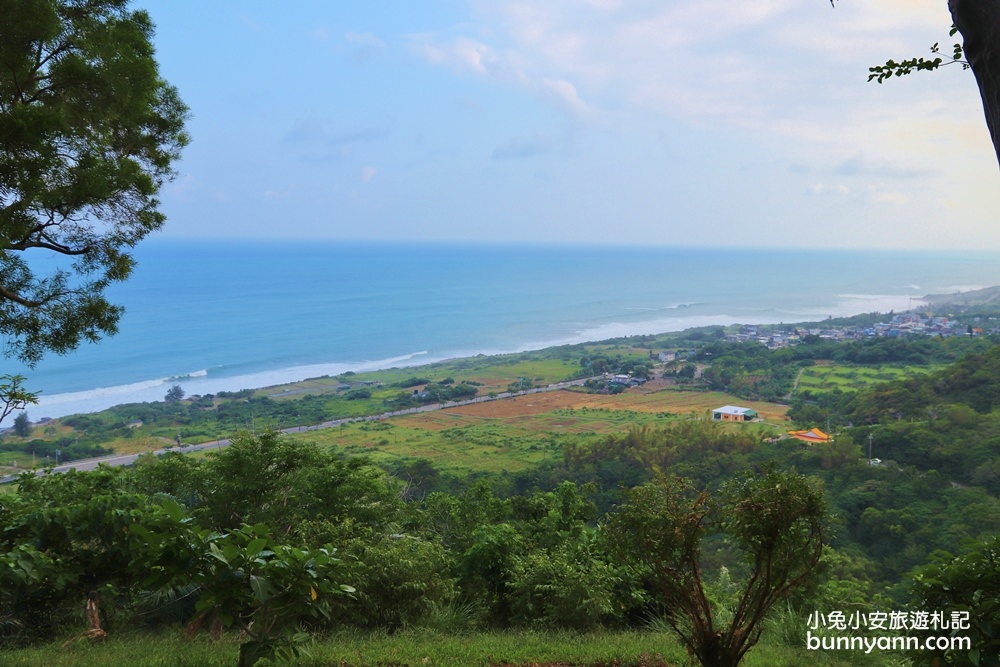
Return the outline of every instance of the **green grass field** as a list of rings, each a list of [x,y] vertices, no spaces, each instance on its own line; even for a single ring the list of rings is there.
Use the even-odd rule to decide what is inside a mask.
[[[427,630],[408,630],[391,635],[354,632],[335,634],[312,644],[307,655],[300,656],[290,664],[302,667],[365,667],[412,666],[447,667],[534,666],[671,667],[691,664],[689,656],[674,635],[664,632],[620,632],[586,633],[519,631],[480,633],[445,633]],[[230,667],[236,663],[238,648],[233,636],[214,642],[203,636],[189,639],[178,633],[160,635],[112,637],[101,643],[74,642],[63,648],[64,638],[39,647],[0,652],[0,661],[5,665],[31,667]],[[748,667],[778,667],[870,665],[874,667],[899,667],[910,663],[898,655],[886,653],[832,655],[769,639],[749,652],[742,664]],[[260,667],[274,663],[260,661]]]
[[[808,392],[818,394],[838,389],[842,391],[856,391],[880,383],[900,380],[911,376],[925,374],[940,369],[944,365],[918,366],[892,366],[888,365],[866,366],[832,364],[828,365],[818,365],[804,368],[799,375],[797,393]]]
[[[548,357],[543,351],[539,352],[456,359],[420,366],[396,368],[332,377],[314,378],[275,387],[260,388],[254,392],[256,396],[265,396],[275,399],[288,399],[310,394],[337,394],[339,386],[345,383],[376,382],[385,385],[392,385],[414,377],[425,378],[435,382],[451,377],[457,382],[467,381],[479,383],[481,394],[506,391],[509,385],[523,379],[538,385],[559,382],[576,376],[582,371],[577,359]],[[375,391],[380,399],[399,392],[399,387],[389,387]]]
[[[452,473],[485,472],[494,473],[523,471],[544,461],[560,459],[564,441],[569,437],[547,432],[530,425],[509,425],[500,421],[475,421],[439,430],[425,419],[402,417],[387,422],[350,424],[339,428],[289,435],[294,439],[335,447],[348,454],[360,454],[380,463],[403,458],[425,458],[441,472]],[[571,439],[578,441],[581,436],[574,434]]]

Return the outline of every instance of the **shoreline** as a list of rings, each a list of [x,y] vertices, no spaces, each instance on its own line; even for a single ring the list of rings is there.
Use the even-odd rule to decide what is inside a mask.
[[[564,345],[595,344],[634,336],[663,335],[709,326],[731,326],[739,324],[762,326],[778,325],[783,322],[747,321],[728,315],[723,314],[660,319],[643,322],[614,322],[596,325],[582,330],[572,337],[550,341],[524,342],[507,350],[456,350],[435,355],[427,351],[418,351],[379,360],[315,363],[228,376],[219,376],[206,369],[187,373],[115,386],[46,395],[42,393],[37,404],[26,409],[40,416],[32,421],[57,418],[78,414],[93,414],[121,404],[162,401],[167,390],[174,385],[180,385],[187,396],[276,388],[319,377],[335,377],[347,372],[362,373],[401,368],[416,368],[446,361],[484,356],[498,356],[538,351]],[[871,313],[903,312],[928,305],[926,297],[918,299],[911,296],[850,294],[838,296],[842,299],[837,308],[817,309],[826,313],[823,317],[849,317]],[[861,304],[878,305],[878,309],[847,309]],[[788,325],[818,322],[822,320],[787,321]]]

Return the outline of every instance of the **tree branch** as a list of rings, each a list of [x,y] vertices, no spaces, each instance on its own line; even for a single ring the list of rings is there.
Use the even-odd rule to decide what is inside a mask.
[[[28,308],[36,308],[42,306],[48,299],[36,301],[24,298],[15,293],[10,291],[0,283],[0,298],[8,300]]]

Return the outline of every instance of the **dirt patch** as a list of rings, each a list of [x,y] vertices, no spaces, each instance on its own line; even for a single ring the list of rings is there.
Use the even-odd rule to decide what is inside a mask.
[[[738,399],[714,392],[678,391],[670,388],[653,391],[648,382],[645,387],[631,389],[621,394],[613,395],[590,394],[577,391],[560,390],[447,408],[443,410],[399,417],[399,423],[412,427],[433,431],[470,426],[486,420],[511,421],[553,413],[559,410],[585,410],[628,411],[655,414],[707,414],[712,410]],[[738,401],[739,405],[750,407],[767,420],[786,420],[787,406],[755,401]],[[588,431],[596,429],[598,425],[590,421],[582,427],[575,418],[553,415],[549,428],[573,430],[576,426]]]
[[[536,415],[560,409],[572,409],[606,407],[603,400],[610,397],[560,390],[468,405],[449,409],[448,413],[486,418],[494,418],[503,419],[513,417]]]

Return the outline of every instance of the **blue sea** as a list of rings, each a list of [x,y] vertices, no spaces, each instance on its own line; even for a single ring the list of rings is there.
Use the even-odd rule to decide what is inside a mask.
[[[6,361],[4,373],[21,372],[29,378],[29,388],[42,391],[41,403],[28,409],[32,419],[99,410],[118,403],[161,400],[169,386],[179,383],[188,395],[265,386],[343,372],[422,364],[447,358],[518,351],[628,335],[658,333],[711,324],[799,322],[866,312],[901,311],[920,304],[920,296],[1000,285],[1000,256],[996,253],[877,252],[641,247],[543,246],[438,244],[187,242],[152,239],[137,248],[138,265],[131,280],[110,290],[112,301],[126,306],[118,335],[65,356],[50,355],[31,370]]]

